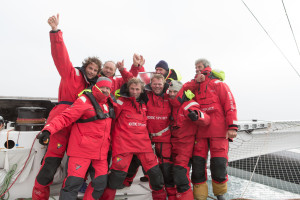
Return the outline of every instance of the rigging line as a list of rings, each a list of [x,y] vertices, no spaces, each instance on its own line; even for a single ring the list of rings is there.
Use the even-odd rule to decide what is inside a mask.
[[[298,46],[294,33],[289,19],[285,6],[284,1],[282,0],[282,2],[285,12],[287,19],[289,23],[290,28],[293,35],[294,40],[299,54],[300,55],[299,47]]]
[[[261,27],[265,32],[273,43],[277,48],[286,60],[297,74],[299,77],[300,79],[300,74],[298,72],[294,67],[287,57],[285,55],[278,45],[275,42],[266,30],[259,21],[253,13],[246,4],[243,0],[241,0],[245,6],[252,15],[254,17]]]

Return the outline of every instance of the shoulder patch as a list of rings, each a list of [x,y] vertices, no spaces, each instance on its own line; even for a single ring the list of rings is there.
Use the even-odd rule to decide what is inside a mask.
[[[75,70],[76,76],[80,76],[80,72],[76,67]]]
[[[118,99],[117,102],[119,105],[123,105],[123,101],[122,101]]]
[[[86,98],[85,96],[82,96],[78,99],[80,99],[84,102],[82,103],[85,103],[87,99]]]
[[[191,106],[196,105],[200,105],[196,102],[190,102],[186,107],[185,105],[184,110],[188,110]]]
[[[105,111],[108,111],[108,106],[107,108],[106,104],[103,104],[103,107]]]

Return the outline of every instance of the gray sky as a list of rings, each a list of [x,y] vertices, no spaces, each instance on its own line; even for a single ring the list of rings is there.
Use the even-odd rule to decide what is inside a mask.
[[[165,0],[126,0],[94,1],[90,0],[80,1],[37,1],[0,1],[0,59],[1,63],[0,96],[18,96],[57,97],[60,78],[53,63],[50,51],[49,32],[51,27],[46,23],[49,16],[60,13],[60,23],[59,27],[63,32],[66,45],[72,62],[74,66],[80,66],[83,59],[89,56],[97,56],[103,61],[110,60],[119,61],[124,59],[126,67],[130,68],[132,61],[132,54],[137,53],[142,54],[146,59],[146,71],[153,71],[155,64],[162,59],[166,60],[171,68],[179,70],[183,77],[183,83],[194,77],[194,61],[198,58],[204,57],[211,61],[212,68],[223,69],[226,74],[225,82],[229,85],[235,97],[238,108],[238,119],[243,120],[251,119],[272,120],[300,120],[300,96],[299,91],[300,79],[277,49],[240,0],[197,0],[193,1]],[[295,67],[300,73],[300,59],[282,4],[282,0],[244,0]],[[300,0],[286,0],[284,1],[296,38],[300,44]]]

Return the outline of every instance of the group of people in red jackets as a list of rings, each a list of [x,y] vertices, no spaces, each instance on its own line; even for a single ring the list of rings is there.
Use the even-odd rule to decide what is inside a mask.
[[[235,100],[228,86],[223,82],[223,78],[213,73],[209,62],[205,59],[196,60],[195,65],[196,73],[195,78],[183,85],[180,81],[180,76],[177,71],[169,68],[168,63],[162,60],[155,66],[156,73],[150,77],[144,74],[138,79],[137,74],[145,71],[143,66],[145,62],[144,57],[134,54],[130,72],[124,68],[124,61],[120,62],[107,61],[103,64],[97,57],[90,57],[84,60],[81,67],[75,69],[71,62],[62,36],[62,32],[57,28],[59,23],[59,15],[48,18],[48,22],[51,27],[50,36],[52,56],[56,67],[61,77],[59,90],[58,103],[50,113],[46,124],[39,137],[39,142],[48,146],[31,195],[34,200],[40,200],[49,199],[50,191],[49,187],[53,181],[54,175],[66,151],[68,157],[67,166],[67,174],[63,183],[59,198],[69,200],[76,199],[79,191],[89,174],[91,180],[85,192],[84,199],[89,200],[113,200],[117,190],[131,184],[139,165],[142,165],[145,174],[148,179],[154,200],[177,199],[191,200],[195,199],[200,200],[208,198],[206,163],[210,151],[210,166],[212,178],[213,193],[220,200],[225,199],[224,195],[227,191],[227,184],[228,178],[226,170],[228,159],[228,151],[229,141],[237,135],[237,116]],[[114,78],[116,68],[120,71],[122,78]],[[108,165],[108,152],[112,152],[111,166]],[[192,175],[190,179],[190,169],[192,165]],[[114,96],[117,90],[118,98]],[[129,176],[130,169],[133,175]]]

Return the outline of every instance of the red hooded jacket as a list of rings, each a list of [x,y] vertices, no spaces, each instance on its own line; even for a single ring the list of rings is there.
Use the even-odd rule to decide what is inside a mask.
[[[107,118],[105,119],[97,119],[97,120],[85,123],[74,123],[72,126],[67,153],[68,156],[78,157],[92,159],[100,159],[98,160],[106,159],[110,144],[111,118]],[[77,121],[79,119],[88,119],[96,115],[95,109],[92,104],[90,100],[86,95],[83,95],[75,101],[73,105],[66,109],[60,114],[51,120],[51,122],[45,126],[43,130],[46,130],[53,134],[65,127],[66,127]],[[104,114],[109,112],[108,98],[112,103],[112,100],[101,93],[98,94],[93,91],[93,93]]]
[[[227,84],[223,82],[218,79],[211,78],[211,68],[207,67],[200,73],[205,74],[205,82],[197,83],[193,80],[185,84],[184,88],[187,89],[187,88],[194,89],[195,96],[195,100],[199,103],[201,107],[201,111],[206,112],[210,117],[210,124],[207,126],[199,126],[197,136],[197,138],[218,137],[226,137],[226,133],[228,129],[232,129],[237,130],[237,115],[236,104],[233,96]]]
[[[128,97],[128,94],[124,95],[123,88],[126,88],[126,83],[121,89],[121,97],[119,97],[117,101],[118,105],[116,107],[115,111],[116,115],[116,119],[114,128],[112,132],[112,153],[114,157],[119,154],[128,153],[138,153],[153,152],[150,139],[148,134],[147,125],[147,119],[146,115],[147,109],[145,104],[143,100],[141,100],[138,103],[134,97]]]
[[[56,67],[61,77],[58,96],[58,102],[67,102],[70,104],[60,104],[55,107],[51,112],[48,119],[48,123],[54,117],[68,107],[78,98],[78,94],[83,90],[91,85],[79,68],[74,68],[70,60],[67,49],[63,40],[62,34],[61,30],[57,32],[50,32],[51,50],[52,56]],[[97,78],[96,76],[95,80],[96,82]]]
[[[182,88],[178,93],[175,99],[169,99],[170,103],[172,106],[172,114],[171,129],[171,133],[172,153],[183,155],[188,157],[192,157],[194,143],[195,141],[195,136],[197,132],[198,126],[207,126],[210,121],[210,117],[204,112],[200,112],[200,106],[197,102],[193,100],[189,100],[184,93]],[[197,121],[192,121],[188,116],[190,110],[197,111],[199,117]]]

